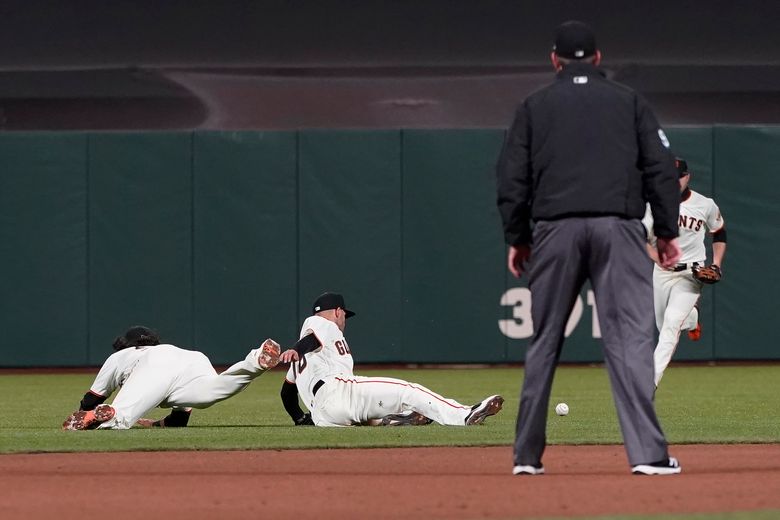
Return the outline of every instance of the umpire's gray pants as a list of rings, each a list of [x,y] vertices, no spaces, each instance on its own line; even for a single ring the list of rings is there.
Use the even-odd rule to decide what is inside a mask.
[[[605,359],[629,463],[633,465],[658,461],[668,456],[667,445],[654,409],[654,317],[651,261],[646,252],[644,230],[639,220],[606,216],[590,218],[572,218],[537,222],[534,229],[529,284],[532,297],[531,310],[534,334],[527,352],[514,449],[514,465],[541,465],[546,442],[546,423],[553,376],[562,348],[566,323],[585,280],[590,279],[595,296],[602,334]]]

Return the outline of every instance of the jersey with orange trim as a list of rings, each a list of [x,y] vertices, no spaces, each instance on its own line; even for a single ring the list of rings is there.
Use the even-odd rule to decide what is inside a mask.
[[[342,427],[358,425],[399,424],[413,424],[408,420],[415,420],[419,424],[426,424],[432,421],[443,425],[464,426],[481,422],[487,416],[499,411],[504,398],[494,395],[473,406],[464,405],[452,399],[444,397],[421,385],[394,378],[355,375],[352,353],[338,324],[315,314],[305,320],[301,328],[300,339],[314,333],[321,345],[302,356],[298,361],[292,362],[286,376],[287,382],[296,384],[301,399],[311,413],[311,418],[316,426]]]
[[[725,222],[717,205],[714,200],[690,189],[690,196],[681,202],[679,212],[679,234],[678,243],[682,253],[679,263],[686,263],[696,262],[705,263],[707,256],[704,242],[705,232],[714,233],[721,229]],[[648,206],[643,222],[650,238],[652,243],[656,243],[653,233],[653,219]]]
[[[90,388],[90,393],[108,398],[119,387],[111,405],[115,412],[113,418],[99,425],[99,429],[128,429],[135,425],[138,420],[155,407],[183,409],[194,408],[205,408],[239,393],[254,379],[266,371],[259,363],[260,349],[251,349],[245,358],[218,375],[205,353],[180,348],[170,344],[160,344],[155,346],[129,347],[114,353],[107,358]]]
[[[347,376],[353,376],[354,362],[347,342],[342,332],[335,323],[317,315],[308,317],[303,323],[300,334],[300,339],[310,334],[314,334],[322,345],[312,352],[307,353],[296,362],[291,363],[286,376],[288,381],[297,385],[298,391],[305,403],[311,403],[314,397],[313,388],[316,383],[328,376],[342,375]]]

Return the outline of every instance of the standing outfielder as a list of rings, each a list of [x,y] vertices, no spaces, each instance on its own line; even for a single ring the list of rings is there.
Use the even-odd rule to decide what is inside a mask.
[[[113,342],[114,353],[104,363],[90,389],[81,401],[79,410],[70,415],[63,424],[64,430],[107,429],[128,429],[137,423],[146,426],[186,426],[192,408],[205,408],[239,393],[255,378],[278,364],[280,349],[277,343],[268,338],[260,348],[251,350],[244,359],[218,375],[206,355],[200,352],[182,349],[170,344],[163,344],[156,332],[146,327],[138,326],[130,329]],[[173,409],[171,414],[159,421],[142,420],[143,415],[157,406]],[[118,388],[120,389],[111,405],[102,403]]]
[[[676,349],[681,331],[688,330],[689,337],[695,341],[700,338],[701,328],[698,319],[698,302],[701,295],[702,285],[715,283],[721,279],[721,267],[726,249],[726,235],[724,221],[716,202],[688,188],[691,173],[685,160],[676,157],[675,163],[678,171],[681,196],[679,215],[679,243],[682,253],[679,263],[671,269],[664,269],[658,265],[654,247],[648,247],[648,252],[655,262],[653,277],[654,293],[654,303],[659,339],[654,352],[655,382],[656,388]],[[712,251],[713,263],[706,267],[706,250],[704,240],[706,230],[712,234]],[[648,209],[643,221],[648,233],[650,244],[654,243],[652,215]]]
[[[443,425],[466,426],[481,424],[487,417],[498,413],[504,400],[501,396],[493,395],[473,406],[465,406],[451,399],[447,399],[421,385],[394,378],[357,376],[353,374],[353,357],[343,333],[347,318],[354,316],[353,312],[346,309],[343,296],[335,293],[324,293],[314,302],[312,315],[303,322],[299,342],[281,354],[280,361],[291,363],[281,394],[284,407],[298,425],[306,419],[298,404],[298,392],[311,413],[311,419],[316,426],[394,425],[422,425],[432,421]]]

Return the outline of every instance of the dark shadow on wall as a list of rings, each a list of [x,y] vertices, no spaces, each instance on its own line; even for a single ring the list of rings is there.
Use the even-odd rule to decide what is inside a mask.
[[[122,129],[182,129],[199,127],[206,119],[206,106],[186,89],[153,70],[127,69],[100,70],[0,72],[0,130],[99,130]]]
[[[517,102],[552,78],[549,58],[555,26],[568,19],[581,19],[593,25],[608,73],[647,96],[664,124],[780,124],[779,0],[685,2],[666,0],[627,3],[620,0],[551,0],[532,2],[501,0],[327,0],[169,0],[74,0],[5,0],[0,3],[0,124],[1,130],[158,129],[435,128],[506,127]]]
[[[518,103],[528,94],[550,82],[554,76],[551,66],[491,66],[321,67],[282,67],[126,69],[0,73],[0,128],[7,130],[158,130],[171,129],[258,130],[285,130],[307,128],[502,128],[507,126]],[[780,66],[724,66],[604,65],[607,76],[631,86],[649,99],[663,125],[780,124]]]

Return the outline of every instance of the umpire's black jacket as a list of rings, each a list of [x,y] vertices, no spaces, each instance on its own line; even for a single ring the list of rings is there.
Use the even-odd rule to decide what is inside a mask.
[[[652,206],[655,236],[672,239],[678,235],[679,189],[678,176],[666,138],[647,102],[639,94],[627,87],[607,79],[597,67],[588,63],[576,62],[567,65],[557,74],[556,81],[529,96],[518,108],[497,165],[498,205],[503,221],[506,241],[511,245],[529,244],[531,240],[530,220],[552,220],[573,216],[613,215],[641,219],[645,213],[646,201]]]

